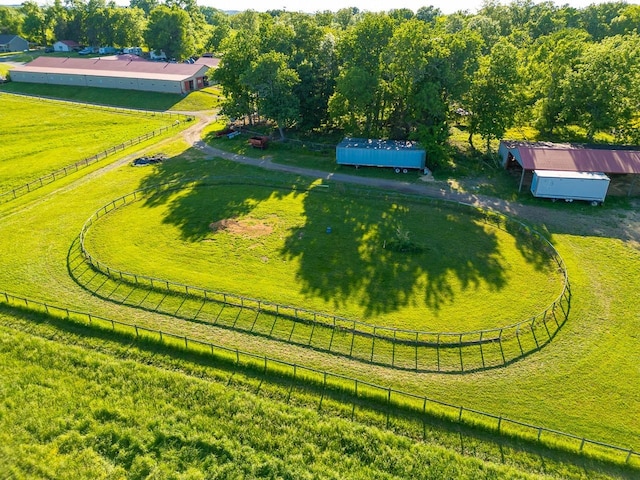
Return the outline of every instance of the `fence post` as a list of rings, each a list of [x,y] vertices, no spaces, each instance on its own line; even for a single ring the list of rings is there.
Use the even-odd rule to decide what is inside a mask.
[[[324,396],[326,388],[327,380],[327,372],[325,371],[323,377],[324,375],[323,382],[323,387],[321,392],[321,396],[318,409],[319,410],[321,409]]]
[[[375,343],[376,333],[376,328],[374,325],[374,330],[373,334],[372,343],[371,355],[370,362],[373,362],[374,356]]]
[[[499,337],[499,342],[501,353],[503,360],[503,364],[507,365],[506,364],[506,360],[503,348],[502,341],[503,330],[501,327]]]
[[[396,334],[397,332],[394,328],[394,336],[392,346],[392,364],[391,366],[393,367],[395,363],[395,352],[396,338]]]

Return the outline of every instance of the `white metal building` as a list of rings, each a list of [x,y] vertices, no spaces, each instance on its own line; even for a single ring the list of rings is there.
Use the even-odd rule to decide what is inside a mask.
[[[134,61],[100,58],[85,59],[81,58],[39,57],[29,63],[11,70],[12,81],[21,82],[123,89],[183,94],[205,87],[204,78],[210,67],[204,65]]]

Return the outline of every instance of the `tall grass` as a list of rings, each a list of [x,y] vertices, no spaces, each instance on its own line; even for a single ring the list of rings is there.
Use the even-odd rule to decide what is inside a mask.
[[[194,355],[169,356],[149,345],[134,346],[116,336],[95,336],[69,324],[61,329],[36,317],[0,312],[0,357],[3,361],[6,409],[0,419],[0,455],[5,473],[15,478],[90,477],[166,478],[177,473],[190,478],[244,477],[291,478],[464,478],[533,478],[542,473],[547,478],[582,478],[586,470],[591,478],[627,477],[634,472],[578,458],[555,456],[507,440],[498,448],[492,447],[490,439],[472,434],[472,430],[446,431],[435,422],[426,424],[413,433],[425,438],[426,443],[416,443],[408,437],[347,421],[355,414],[365,424],[385,423],[363,404],[356,410],[342,408],[340,398],[327,395],[317,413],[317,396],[285,382],[269,382],[262,376],[212,365]],[[397,431],[411,433],[412,427],[399,418],[392,423]],[[539,454],[545,454],[545,464],[539,464]]]

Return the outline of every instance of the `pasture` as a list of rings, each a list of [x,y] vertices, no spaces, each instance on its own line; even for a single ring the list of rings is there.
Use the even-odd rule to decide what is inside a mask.
[[[11,82],[0,86],[0,91],[4,91],[64,99],[72,101],[137,109],[163,111],[167,110],[178,111],[188,110],[193,111],[209,110],[218,106],[220,90],[214,86],[193,92],[186,96],[178,94],[98,88]]]
[[[97,336],[72,328],[60,328],[35,316],[0,312],[0,359],[3,365],[3,400],[8,407],[0,418],[0,455],[5,473],[14,478],[297,478],[393,478],[520,479],[535,478],[580,479],[587,468],[592,478],[625,477],[622,469],[577,459],[578,465],[559,459],[538,460],[539,451],[527,452],[515,444],[495,449],[485,440],[469,437],[462,441],[467,454],[459,453],[461,441],[460,431],[439,431],[437,427],[425,430],[431,439],[425,443],[387,429],[366,424],[381,422],[363,410],[357,422],[350,421],[349,410],[341,406],[340,398],[326,398],[321,411],[317,411],[317,397],[284,383],[265,382],[263,378],[234,369],[198,363],[198,357],[173,357],[160,350],[150,350],[119,342],[115,336]],[[475,458],[468,451],[483,451]],[[405,431],[399,422],[394,430]]]
[[[66,103],[45,101],[24,97],[0,94],[2,104],[3,116],[11,121],[11,128],[3,129],[0,145],[0,192],[11,189],[106,150],[113,146],[135,138],[163,127],[169,126],[177,119],[162,115],[152,115],[127,111],[116,112]]]
[[[638,450],[640,400],[636,392],[640,377],[636,332],[640,328],[637,295],[640,285],[637,270],[640,254],[630,243],[549,217],[536,227],[545,232],[567,264],[572,287],[571,316],[547,345],[504,367],[454,375],[395,369],[251,334],[233,328],[190,321],[100,298],[69,274],[77,260],[77,238],[85,221],[100,207],[139,188],[171,182],[188,185],[195,178],[258,176],[265,185],[311,185],[312,181],[205,157],[199,151],[174,149],[176,156],[160,166],[110,169],[77,181],[54,193],[42,192],[42,201],[22,198],[0,207],[1,290],[67,306],[156,329],[227,346],[357,378],[498,415]],[[457,283],[452,310],[459,299],[480,289],[499,303],[500,292],[492,290],[488,266],[496,262],[512,292],[496,311],[500,316],[522,301],[522,286],[542,288],[542,298],[557,290],[545,265],[539,270],[517,247],[516,239],[458,215],[440,212],[430,226],[420,205],[384,202],[371,198],[352,199],[348,187],[332,196],[338,185],[331,183],[327,192],[301,192],[275,188],[190,188],[178,191],[158,191],[158,195],[119,209],[96,222],[96,230],[103,229],[104,241],[94,236],[91,246],[103,259],[127,269],[146,268],[148,273],[219,287],[217,271],[233,272],[237,264],[247,273],[287,258],[290,268],[275,268],[265,277],[250,277],[266,296],[279,295],[288,303],[313,301],[332,310],[333,294],[317,294],[337,282],[313,286],[313,271],[327,266],[326,256],[333,254],[332,261],[370,280],[379,268],[370,249],[392,233],[398,216],[414,240],[426,248],[433,244],[421,239],[443,233],[443,224],[459,221],[459,234],[434,243],[443,258],[452,257],[461,271],[465,258],[454,256],[468,244],[478,253],[496,252],[478,269],[478,285],[464,289]],[[85,431],[74,428],[87,418],[70,416],[73,390],[47,389],[45,378],[56,378],[58,368],[65,370],[64,379],[74,377],[66,359],[31,367],[21,357],[35,351],[47,352],[45,358],[60,357],[51,353],[50,340],[44,341],[19,332],[37,329],[5,312],[2,321],[11,327],[2,332],[2,346],[13,384],[23,377],[42,387],[30,402],[50,400],[65,420],[52,429],[23,423],[18,415],[1,417],[16,433],[14,447],[28,452],[29,470],[63,444],[110,469],[119,452],[111,445],[149,445],[144,438],[125,437],[122,444],[103,439],[100,448],[79,441]],[[344,312],[367,313],[367,289],[380,293],[374,283],[353,286],[348,277],[335,295]],[[233,218],[272,226],[274,236],[245,238],[230,231],[209,230],[211,223]],[[169,384],[188,393],[199,390],[178,374],[145,371],[156,380],[148,387],[154,396]],[[390,274],[415,260],[421,268],[445,268],[447,263],[431,266],[421,252],[410,260],[384,251]],[[125,403],[135,396],[135,381],[129,387],[117,383],[114,375],[104,373],[102,385],[109,392],[132,392],[120,396]],[[119,359],[100,357],[72,348],[73,354],[94,366],[107,361],[106,372],[119,371]],[[131,422],[131,410],[123,404],[89,425],[94,433],[107,418],[121,418],[121,425]],[[346,256],[327,242],[335,237],[351,246]],[[388,315],[384,321],[394,326],[413,306],[398,304],[406,309],[398,318]],[[229,289],[241,288],[243,270],[228,282]],[[159,415],[144,399],[143,419]],[[195,394],[183,403],[194,409],[204,394]],[[266,400],[261,409],[291,410]],[[77,391],[97,389],[77,378]],[[155,435],[154,425],[144,424],[141,435]],[[20,397],[11,397],[13,405],[35,405]],[[537,280],[531,281],[517,277],[522,268]],[[183,412],[185,407],[167,402],[167,410]],[[317,254],[306,272],[303,257]],[[194,438],[193,429],[182,430],[183,439]],[[42,335],[50,339],[63,335],[53,330]],[[84,398],[76,404],[82,411],[91,400]],[[384,234],[372,227],[380,222],[386,229]],[[610,212],[593,212],[593,221]],[[100,350],[104,339],[87,348]],[[295,243],[316,238],[315,245]],[[326,426],[337,421],[323,416]],[[183,422],[189,422],[182,413],[175,413]],[[249,415],[243,406],[234,410]],[[499,476],[520,475],[502,471]],[[524,303],[523,311],[536,306]],[[482,311],[475,318],[488,318]],[[127,363],[126,368],[144,368]],[[439,320],[432,310],[431,321]]]
[[[545,310],[562,292],[562,280],[555,263],[540,245],[533,249],[524,235],[517,239],[512,234],[483,222],[482,216],[474,210],[406,198],[372,197],[363,203],[357,194],[309,185],[295,189],[243,184],[241,178],[227,184],[197,185],[162,193],[152,188],[146,198],[125,206],[95,222],[84,242],[91,255],[115,269],[358,320],[380,326],[423,331],[466,331],[493,328],[523,320]],[[399,234],[407,235],[407,251],[393,250]],[[520,301],[514,306],[515,291]]]

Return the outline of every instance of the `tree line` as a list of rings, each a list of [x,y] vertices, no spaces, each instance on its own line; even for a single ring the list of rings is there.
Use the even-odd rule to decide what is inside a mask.
[[[488,0],[477,13],[461,12],[445,15],[435,7],[423,7],[416,11],[397,9],[375,14],[352,8],[308,14],[282,11],[229,13],[197,5],[195,0],[134,0],[125,8],[99,0],[55,0],[52,5],[41,7],[29,0],[18,9],[0,8],[0,29],[12,28],[40,44],[63,38],[94,45],[146,45],[179,59],[211,50],[223,58],[213,76],[226,93],[222,111],[232,118],[267,119],[275,124],[283,137],[289,128],[305,132],[335,129],[354,136],[420,140],[434,159],[442,158],[452,123],[464,121],[471,139],[478,133],[488,146],[513,125],[532,125],[544,136],[559,135],[571,129],[580,129],[588,142],[604,131],[621,143],[640,143],[640,44],[637,30],[640,23],[640,6],[619,2],[596,4],[580,9],[546,2],[534,4],[532,0],[517,0],[508,5]]]

